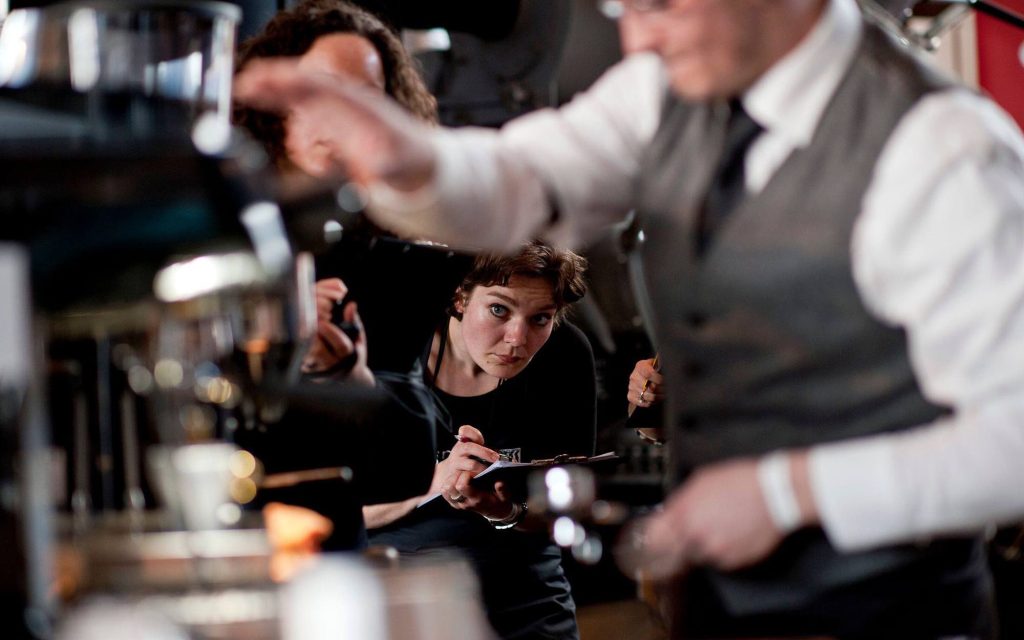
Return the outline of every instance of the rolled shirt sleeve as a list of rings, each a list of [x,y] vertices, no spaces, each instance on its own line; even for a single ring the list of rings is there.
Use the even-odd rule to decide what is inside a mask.
[[[607,72],[595,85],[559,110],[544,109],[513,120],[500,130],[473,128],[436,131],[433,140],[436,161],[434,182],[414,193],[400,193],[379,185],[371,188],[371,215],[378,223],[405,235],[435,240],[470,249],[509,249],[538,234],[559,245],[576,247],[626,215],[633,197],[633,184],[643,150],[656,129],[665,82],[662,64],[651,54],[631,56]]]
[[[980,529],[986,523],[1003,523],[1024,517],[1024,322],[1024,144],[1014,123],[992,103],[963,89],[927,96],[903,119],[884,150],[853,234],[854,274],[865,302],[881,320],[906,329],[912,365],[922,390],[932,402],[952,408],[952,415],[908,432],[816,447],[810,457],[811,485],[827,535],[838,548],[852,550]]]

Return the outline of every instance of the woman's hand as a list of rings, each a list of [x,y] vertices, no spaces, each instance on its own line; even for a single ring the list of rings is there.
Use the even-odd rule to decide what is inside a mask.
[[[627,393],[627,399],[630,404],[643,408],[647,408],[664,399],[665,395],[663,385],[664,381],[663,376],[656,370],[656,359],[652,358],[638,361],[630,375]]]
[[[319,280],[316,284],[316,299],[318,326],[316,335],[302,363],[303,373],[322,373],[340,365],[348,359],[355,358],[354,363],[346,376],[347,379],[372,386],[375,382],[373,375],[367,366],[367,345],[362,323],[355,302],[348,303],[343,310],[343,320],[355,326],[359,331],[354,341],[332,321],[333,309],[347,294],[348,289],[339,278]]]
[[[430,491],[439,493],[453,508],[471,511],[493,519],[500,519],[508,516],[513,510],[512,502],[505,493],[503,483],[496,483],[494,491],[476,489],[470,483],[471,479],[499,459],[499,454],[483,445],[484,440],[480,431],[468,424],[459,428],[458,442],[452,449],[448,458],[437,465]]]

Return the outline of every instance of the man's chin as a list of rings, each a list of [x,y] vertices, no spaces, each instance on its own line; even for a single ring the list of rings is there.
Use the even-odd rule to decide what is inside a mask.
[[[703,64],[677,64],[676,66],[668,65],[668,71],[670,88],[676,96],[687,102],[701,102],[719,99],[729,99],[742,93],[742,88],[737,85],[746,83],[724,81],[730,74],[715,71]]]
[[[692,77],[677,80],[674,78],[670,80],[670,87],[675,95],[685,101],[690,102],[704,102],[717,99],[732,97],[733,93],[716,83],[695,81]]]

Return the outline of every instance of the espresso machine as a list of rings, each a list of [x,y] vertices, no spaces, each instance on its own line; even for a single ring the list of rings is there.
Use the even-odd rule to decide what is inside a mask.
[[[243,509],[254,493],[259,471],[256,461],[231,443],[234,430],[255,428],[281,413],[282,390],[297,376],[298,358],[315,328],[310,262],[292,251],[277,204],[267,191],[264,158],[232,131],[229,121],[235,27],[241,15],[237,6],[218,2],[110,2],[98,0],[11,11],[0,30],[0,284],[6,305],[0,319],[0,489],[0,541],[14,553],[5,553],[3,626],[15,637],[59,637],[94,598],[105,598],[134,611],[144,599],[163,623],[144,617],[126,627],[134,637],[277,637],[275,592],[266,575],[270,548],[256,514]]]
[[[0,292],[6,304],[0,306],[0,544],[4,544],[0,616],[7,638],[209,638],[262,639],[323,637],[488,639],[472,570],[459,559],[404,563],[399,571],[387,557],[375,566],[356,556],[323,558],[319,567],[282,587],[270,579],[274,552],[255,504],[266,488],[290,480],[265,475],[258,460],[234,444],[278,421],[285,410],[302,405],[330,416],[368,415],[380,402],[380,394],[362,388],[314,386],[297,381],[300,358],[316,327],[311,256],[295,248],[318,250],[359,213],[340,205],[337,190],[295,189],[276,180],[258,147],[230,127],[230,91],[238,7],[217,1],[83,0],[10,12],[0,29]],[[311,470],[318,480],[358,486],[361,458],[364,436],[353,427],[345,442],[357,479],[348,466]],[[433,465],[431,437],[424,429],[425,459]],[[464,621],[455,634],[448,622],[457,615]]]

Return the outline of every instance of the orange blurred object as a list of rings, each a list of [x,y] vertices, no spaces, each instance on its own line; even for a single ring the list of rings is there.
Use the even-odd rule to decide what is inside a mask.
[[[332,532],[333,526],[330,520],[310,509],[279,503],[269,503],[262,510],[268,537],[273,549],[270,567],[271,578],[276,582],[285,582],[313,560],[320,550],[321,544]]]

